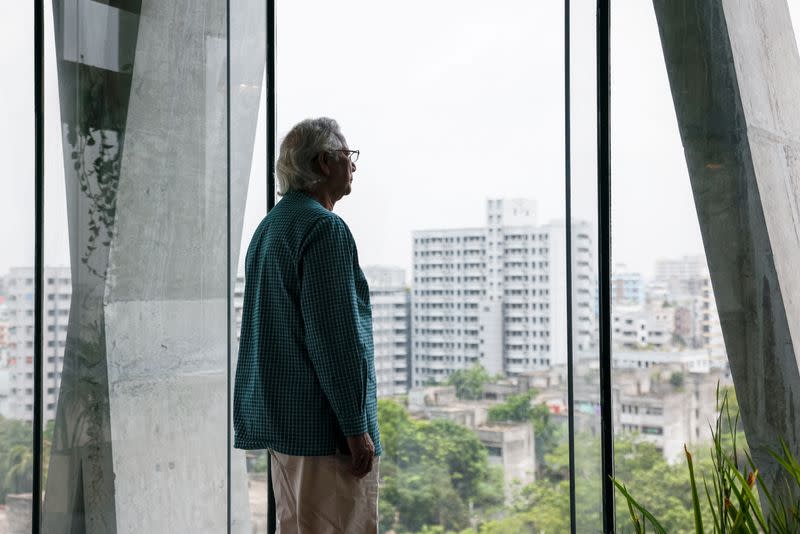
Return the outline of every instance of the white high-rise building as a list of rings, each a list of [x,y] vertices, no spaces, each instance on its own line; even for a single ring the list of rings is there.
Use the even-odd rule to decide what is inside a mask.
[[[8,413],[2,414],[10,418],[31,421],[33,416],[34,300],[34,268],[12,268],[6,278],[6,286],[8,313],[8,354],[6,362],[10,380],[10,389],[6,408]],[[60,388],[61,374],[66,343],[72,289],[69,267],[46,267],[44,271],[43,362],[43,414],[45,422],[54,419]]]
[[[414,271],[412,305],[412,385],[419,386],[432,381],[440,381],[456,370],[480,364],[491,374],[514,374],[565,362],[567,354],[566,289],[566,235],[564,222],[555,222],[544,225],[537,224],[535,201],[525,199],[502,200],[488,200],[487,227],[417,231],[413,237]],[[588,224],[573,222],[573,329],[575,350],[588,350],[593,343],[594,325],[594,279],[592,267],[593,249]]]
[[[408,377],[410,310],[410,297],[405,278],[405,270],[398,268],[372,266],[362,268],[370,286],[370,296],[372,315],[375,365],[378,396],[384,397],[407,394],[408,389]]]

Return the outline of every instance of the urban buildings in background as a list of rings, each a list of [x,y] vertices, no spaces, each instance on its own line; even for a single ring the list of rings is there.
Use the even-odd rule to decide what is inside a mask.
[[[410,291],[406,284],[405,269],[372,266],[363,269],[369,285],[372,311],[374,350],[377,388],[379,396],[394,396],[403,395],[408,392],[409,375],[408,370],[410,355]]]
[[[726,353],[713,290],[705,259],[701,256],[687,256],[680,259],[662,259],[655,262],[655,276],[646,283],[640,274],[627,271],[624,266],[618,265],[617,270],[612,277],[612,295],[615,301],[612,307],[613,342],[616,349],[659,350],[705,350],[710,359],[721,364],[727,361]]]
[[[5,347],[1,348],[5,355],[0,375],[0,384],[6,383],[7,390],[0,393],[0,415],[19,420],[32,421],[33,417],[34,296],[34,268],[12,268],[4,280],[6,317],[5,321],[7,332]],[[71,300],[71,280],[69,267],[45,267],[44,272],[44,292],[43,349],[44,353],[43,372],[43,414],[45,420],[54,420],[59,393],[64,352],[66,342]]]
[[[567,362],[566,272],[566,230],[563,221],[538,225],[535,201],[524,199],[492,199],[487,201],[487,225],[479,228],[416,231],[413,235],[413,248],[411,380],[414,387],[443,380],[454,371],[480,363],[491,374],[514,374]],[[572,272],[574,280],[573,337],[577,350],[588,350],[592,345],[595,331],[593,259],[593,246],[589,224],[573,222]]]
[[[370,287],[379,396],[409,395],[409,406],[419,417],[448,417],[474,429],[497,463],[528,480],[533,442],[526,430],[486,422],[486,409],[510,394],[536,387],[536,402],[546,402],[555,418],[567,414],[566,391],[566,244],[564,222],[537,223],[535,201],[517,200],[488,200],[486,227],[419,231],[413,234],[413,277],[408,285],[404,269],[389,267],[363,267]],[[642,434],[672,459],[678,443],[703,440],[703,431],[713,411],[716,382],[729,383],[726,353],[710,279],[703,256],[658,260],[651,279],[618,264],[612,277],[613,365],[615,369],[615,432]],[[0,282],[0,416],[28,421],[32,420],[34,281],[33,268],[13,268]],[[599,406],[592,370],[596,363],[596,303],[592,233],[587,223],[573,223],[573,333],[578,369],[590,377],[577,381],[575,411],[590,432]],[[44,369],[44,420],[55,418],[71,300],[70,269],[65,267],[45,268]],[[469,404],[448,397],[450,389],[430,390],[432,383],[441,383],[453,372],[479,363],[493,375],[506,375],[504,382],[488,386],[486,398]],[[233,293],[237,336],[241,324],[244,276],[238,276]]]

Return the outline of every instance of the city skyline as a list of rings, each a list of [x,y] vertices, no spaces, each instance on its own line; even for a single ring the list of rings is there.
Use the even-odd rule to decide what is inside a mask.
[[[351,225],[364,265],[398,265],[410,271],[411,232],[418,229],[480,225],[485,198],[501,196],[531,197],[539,199],[545,219],[563,218],[563,96],[560,46],[546,57],[521,51],[550,49],[549,43],[561,42],[561,26],[547,22],[561,18],[560,5],[522,5],[493,10],[489,17],[481,8],[452,10],[443,5],[430,5],[430,22],[424,23],[416,40],[392,40],[397,29],[367,24],[368,16],[380,17],[374,6],[355,1],[347,21],[342,53],[360,52],[347,82],[320,92],[306,66],[314,52],[301,32],[282,31],[278,62],[278,137],[299,119],[324,113],[338,118],[350,143],[362,150],[352,198],[344,199],[335,210]],[[633,3],[614,15],[625,19],[614,35],[620,45],[612,48],[612,115],[613,258],[647,274],[659,246],[670,256],[703,253],[693,203],[651,6]],[[27,105],[33,82],[32,66],[21,62],[32,44],[24,32],[27,9],[14,3],[4,6],[3,29],[18,46],[0,51],[0,64],[18,75],[19,84],[4,86],[0,107],[13,126],[0,134],[0,156],[11,165],[3,177],[0,211],[20,224],[1,227],[5,251],[0,260],[0,273],[12,265],[32,264],[33,132]],[[593,10],[574,9],[573,57],[573,181],[575,218],[588,219],[596,207],[593,189],[594,163],[593,60]],[[68,261],[65,198],[59,112],[52,35],[52,16],[45,16],[46,54],[46,204],[45,263],[65,265]],[[243,235],[245,246],[265,211],[265,160],[259,150],[253,159]],[[323,31],[318,21],[307,21],[302,6],[278,5],[283,27]],[[265,145],[264,97],[262,93],[255,146]],[[333,78],[337,65],[321,64],[321,78]],[[405,95],[399,108],[383,105],[392,94]],[[468,138],[469,124],[484,124],[479,137]],[[361,45],[365,36],[375,37],[375,50],[365,50]],[[474,109],[473,102],[484,102],[488,110]],[[453,24],[437,26],[437,15]],[[790,9],[797,13],[799,1],[790,1]],[[496,75],[487,80],[470,72]],[[530,167],[528,155],[533,156],[537,165]],[[447,43],[464,43],[464,50]],[[387,64],[379,59],[385,56],[394,60]],[[324,14],[334,7],[321,5]],[[541,85],[542,75],[552,82]]]

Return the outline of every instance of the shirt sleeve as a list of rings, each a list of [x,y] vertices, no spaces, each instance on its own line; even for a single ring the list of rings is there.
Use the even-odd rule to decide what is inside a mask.
[[[337,218],[330,217],[318,221],[308,236],[301,258],[301,280],[300,303],[305,330],[305,337],[309,355],[322,388],[339,422],[342,431],[345,436],[353,436],[367,432],[366,400],[368,376],[368,366],[359,328],[360,309],[355,284],[355,244],[349,231],[344,222]]]

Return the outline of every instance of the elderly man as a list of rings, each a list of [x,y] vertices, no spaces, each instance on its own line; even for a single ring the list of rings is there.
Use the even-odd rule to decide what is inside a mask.
[[[277,532],[284,533],[377,533],[378,462],[381,450],[378,428],[371,312],[368,285],[359,265],[355,241],[346,223],[332,211],[336,202],[350,193],[358,151],[349,149],[336,121],[326,118],[308,119],[294,126],[282,142],[276,170],[282,199],[258,226],[248,248],[245,267],[246,277],[240,345],[234,397],[235,448],[269,450],[276,507]]]

